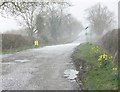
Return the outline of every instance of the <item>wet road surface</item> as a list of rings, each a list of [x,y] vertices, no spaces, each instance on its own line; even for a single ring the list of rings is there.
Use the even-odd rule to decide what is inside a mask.
[[[78,84],[74,81],[71,81],[66,78],[65,79],[64,72],[65,70],[70,69],[75,69],[70,56],[74,50],[75,47],[79,45],[78,43],[70,43],[72,44],[56,45],[52,46],[48,46],[41,48],[31,49],[13,54],[6,56],[2,58],[2,89],[5,90],[75,90],[79,88]]]

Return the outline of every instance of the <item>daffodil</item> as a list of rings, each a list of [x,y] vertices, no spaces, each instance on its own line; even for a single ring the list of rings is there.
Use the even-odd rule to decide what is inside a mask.
[[[108,55],[105,53],[103,55],[103,59],[106,59]]]
[[[112,70],[119,70],[116,68],[112,68]]]
[[[100,55],[98,59],[98,61],[102,61],[102,55]]]
[[[92,51],[93,49],[94,53],[98,53],[99,49],[99,47],[98,46],[94,46],[93,48],[92,46]]]
[[[98,61],[101,61],[100,57],[99,59],[98,57]]]
[[[112,60],[112,56],[111,57],[110,55],[109,60]]]

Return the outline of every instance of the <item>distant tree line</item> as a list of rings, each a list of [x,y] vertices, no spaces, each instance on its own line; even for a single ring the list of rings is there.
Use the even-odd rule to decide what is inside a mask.
[[[47,2],[44,1],[44,0],[41,2],[34,2],[36,1],[31,2],[27,2],[23,0],[24,1],[17,1],[11,0],[13,1],[7,0],[6,1],[1,3],[0,6],[1,12],[0,12],[3,16],[10,15],[14,16],[19,21],[18,17],[19,17],[23,20],[21,21],[20,19],[21,24],[25,26],[28,30],[28,35],[32,37],[33,37],[34,33],[33,30],[35,29],[39,30],[38,31],[37,35],[39,36],[39,40],[41,40],[46,39],[47,41],[52,40],[50,41],[55,42],[69,40],[73,39],[82,29],[83,28],[81,23],[79,22],[71,15],[65,12],[66,9],[71,6],[71,4],[63,0],[62,2],[59,2],[56,0],[56,2],[54,2],[50,0]]]

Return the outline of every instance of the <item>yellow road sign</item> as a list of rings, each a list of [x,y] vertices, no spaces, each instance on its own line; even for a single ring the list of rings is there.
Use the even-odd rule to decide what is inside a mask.
[[[37,39],[35,42],[34,40],[34,45],[36,46],[40,45],[39,44]]]

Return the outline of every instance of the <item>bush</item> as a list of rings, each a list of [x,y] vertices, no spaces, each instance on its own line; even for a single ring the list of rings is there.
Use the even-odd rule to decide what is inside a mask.
[[[16,34],[2,34],[2,49],[10,49],[17,48],[25,46],[29,46],[33,45],[33,43],[34,39],[30,37],[18,35]]]
[[[102,44],[103,48],[105,48],[108,52],[110,54],[116,57],[114,58],[117,58],[116,52],[118,55],[118,31],[119,30],[115,29],[113,30],[112,31],[105,34],[102,39]]]

